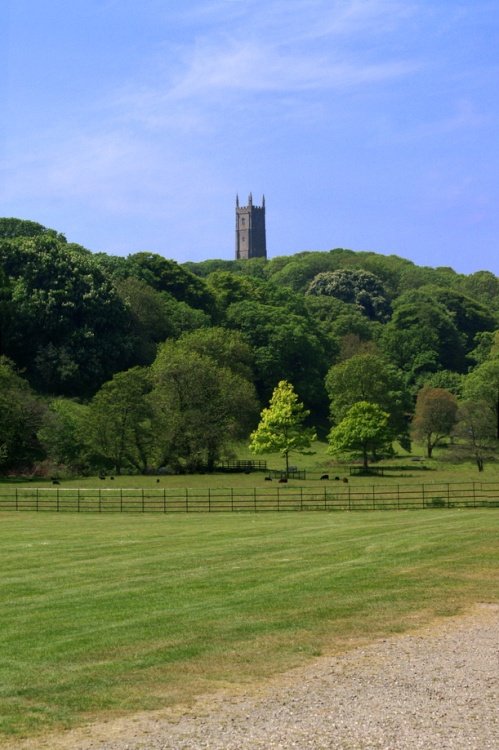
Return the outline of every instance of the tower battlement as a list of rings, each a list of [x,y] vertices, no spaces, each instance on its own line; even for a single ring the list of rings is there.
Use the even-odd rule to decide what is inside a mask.
[[[266,248],[265,205],[265,196],[262,197],[262,206],[254,206],[251,192],[248,198],[248,202],[246,206],[239,206],[239,197],[236,195],[236,259],[249,259],[255,257],[267,257]]]

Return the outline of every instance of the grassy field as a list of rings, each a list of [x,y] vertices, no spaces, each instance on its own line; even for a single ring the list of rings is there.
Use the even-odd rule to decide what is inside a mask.
[[[446,446],[434,449],[435,457],[432,461],[425,458],[420,447],[415,445],[410,455],[399,447],[396,456],[373,465],[377,467],[388,468],[384,476],[362,476],[350,477],[349,465],[336,462],[327,452],[327,443],[316,440],[309,455],[293,454],[289,462],[306,472],[306,480],[290,480],[294,486],[318,483],[321,474],[327,473],[331,476],[347,477],[357,486],[392,483],[404,483],[411,484],[473,481],[480,482],[499,482],[499,462],[486,462],[484,471],[479,473],[474,462],[453,461],[450,449]],[[61,487],[76,488],[121,488],[198,488],[248,488],[263,485],[265,472],[249,473],[226,473],[152,476],[128,475],[108,477],[103,481],[96,476],[92,477],[61,479]],[[0,487],[27,485],[34,487],[46,487],[51,485],[50,479],[7,478],[0,478]],[[283,458],[278,454],[271,453],[256,457],[266,460],[269,469],[280,470],[284,468]],[[239,458],[250,459],[255,457],[250,454],[245,443],[235,447]]]
[[[442,510],[364,514],[334,513],[148,516],[5,513],[0,517],[0,599],[0,731],[4,736],[36,734],[57,727],[74,725],[87,718],[169,705],[219,687],[243,684],[298,664],[320,653],[333,653],[383,635],[400,632],[438,616],[454,615],[476,601],[498,601],[497,577],[499,514],[496,510]]]

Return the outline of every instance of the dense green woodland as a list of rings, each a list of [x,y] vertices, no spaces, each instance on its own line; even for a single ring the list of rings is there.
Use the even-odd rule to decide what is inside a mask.
[[[415,439],[431,454],[434,447],[452,435],[455,452],[475,460],[479,469],[497,452],[499,432],[499,278],[486,270],[464,276],[449,268],[420,267],[403,258],[341,249],[246,261],[210,260],[182,265],[149,251],[122,257],[94,253],[35,222],[0,218],[0,472],[61,472],[189,470],[212,468],[238,440],[247,440],[279,382],[289,382],[306,408],[308,427],[329,436],[333,455],[363,457],[365,462],[388,454],[395,441],[407,450]],[[368,443],[358,432],[370,423]]]

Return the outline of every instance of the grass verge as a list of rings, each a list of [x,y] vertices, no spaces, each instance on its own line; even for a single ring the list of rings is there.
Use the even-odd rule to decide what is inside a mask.
[[[386,634],[402,631],[436,616],[454,614],[476,601],[497,601],[497,538],[499,515],[496,511],[472,509],[372,514],[300,514],[164,516],[79,516],[71,514],[3,514],[1,520],[0,644],[2,659],[0,670],[0,731],[4,736],[36,734],[52,728],[73,726],[90,717],[153,708],[188,700],[203,691],[262,678],[324,652],[334,652]]]

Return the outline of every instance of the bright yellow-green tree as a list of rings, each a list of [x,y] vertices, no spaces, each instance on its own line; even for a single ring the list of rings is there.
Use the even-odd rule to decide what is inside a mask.
[[[299,400],[292,384],[282,379],[274,390],[268,408],[263,409],[258,427],[250,436],[250,450],[255,453],[278,452],[284,457],[286,474],[289,472],[289,454],[293,452],[304,453],[310,446],[312,441],[316,439],[316,434],[314,428],[305,426],[305,421],[310,413]]]
[[[329,446],[329,452],[333,454],[360,454],[363,459],[363,469],[367,471],[369,454],[389,444],[391,435],[388,423],[389,419],[389,414],[381,409],[380,405],[364,401],[359,401],[350,408],[340,423],[330,431],[328,436]]]

